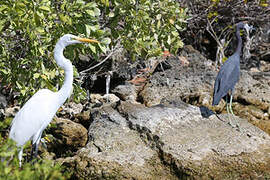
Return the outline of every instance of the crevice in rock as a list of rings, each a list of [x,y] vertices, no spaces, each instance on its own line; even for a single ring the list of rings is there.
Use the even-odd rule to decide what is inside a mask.
[[[144,101],[143,97],[140,93],[142,90],[139,92],[138,91],[138,95],[136,101],[142,104],[144,103]]]
[[[177,177],[180,179],[189,179],[192,178],[178,167],[175,160],[172,156],[171,154],[165,153],[162,149],[163,145],[164,147],[164,142],[161,141],[158,135],[152,134],[152,132],[147,128],[143,126],[141,126],[137,124],[135,125],[130,121],[128,115],[122,115],[124,114],[119,112],[126,120],[130,129],[135,131],[139,134],[141,139],[145,144],[145,145],[149,147],[153,150],[157,152],[158,156],[161,161],[162,165],[166,166],[164,167],[169,167],[170,171]]]
[[[241,98],[237,98],[236,102],[238,102],[240,104],[246,106],[251,104],[245,100],[246,99],[239,97]],[[234,102],[235,102],[235,101],[234,100]]]
[[[158,154],[159,157],[164,166],[169,166],[171,170],[178,178],[182,180],[187,179],[192,179],[192,178],[189,174],[185,173],[187,170],[182,170],[178,167],[176,162],[174,158],[173,158],[171,154],[166,153],[161,149],[159,149]]]
[[[97,145],[94,143],[93,144],[97,149],[99,153],[102,152],[101,148]]]

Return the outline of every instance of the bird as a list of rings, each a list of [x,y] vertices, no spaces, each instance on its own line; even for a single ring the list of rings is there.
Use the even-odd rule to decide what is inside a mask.
[[[232,108],[232,101],[234,90],[236,84],[239,80],[240,74],[240,58],[242,46],[242,39],[240,35],[240,29],[242,29],[249,25],[243,22],[240,22],[236,24],[236,35],[238,42],[236,50],[233,55],[229,57],[221,67],[215,80],[213,97],[212,106],[218,105],[221,99],[226,95],[227,112],[232,114],[234,115]],[[229,108],[227,98],[229,94],[230,95],[230,99]],[[231,121],[230,124],[232,125]]]
[[[19,166],[21,167],[23,151],[23,148],[26,142],[30,140],[32,141],[32,155],[37,156],[38,151],[38,147],[41,139],[42,133],[52,120],[57,111],[64,103],[68,97],[70,97],[72,91],[73,77],[73,68],[72,64],[69,60],[64,57],[63,52],[66,46],[79,43],[100,43],[96,40],[89,39],[80,37],[70,34],[65,34],[58,40],[55,46],[54,51],[54,57],[56,61],[57,65],[64,69],[65,76],[63,84],[59,91],[55,92],[51,91],[47,89],[42,89],[37,92],[27,101],[16,115],[12,121],[9,136],[9,138],[15,141],[17,146],[19,149],[18,157],[19,159]]]

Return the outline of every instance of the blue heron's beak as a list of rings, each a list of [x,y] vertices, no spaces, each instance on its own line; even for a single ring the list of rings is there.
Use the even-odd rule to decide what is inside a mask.
[[[256,31],[256,28],[252,26],[251,27],[250,31]]]
[[[247,32],[251,32],[257,30],[251,25],[245,24],[244,27],[245,28]]]

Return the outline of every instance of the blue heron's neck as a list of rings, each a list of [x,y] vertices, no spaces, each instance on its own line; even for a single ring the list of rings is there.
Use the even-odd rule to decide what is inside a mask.
[[[239,54],[240,55],[241,54],[242,44],[242,39],[240,35],[240,28],[237,27],[236,34],[236,35],[238,42],[237,48],[235,54]]]

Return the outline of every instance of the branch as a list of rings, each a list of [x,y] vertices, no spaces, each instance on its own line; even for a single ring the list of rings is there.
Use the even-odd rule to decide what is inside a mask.
[[[90,71],[99,66],[109,59],[116,51],[119,47],[119,43],[116,44],[116,45],[111,51],[106,58],[97,64],[87,69],[80,72],[80,74],[83,74]]]

